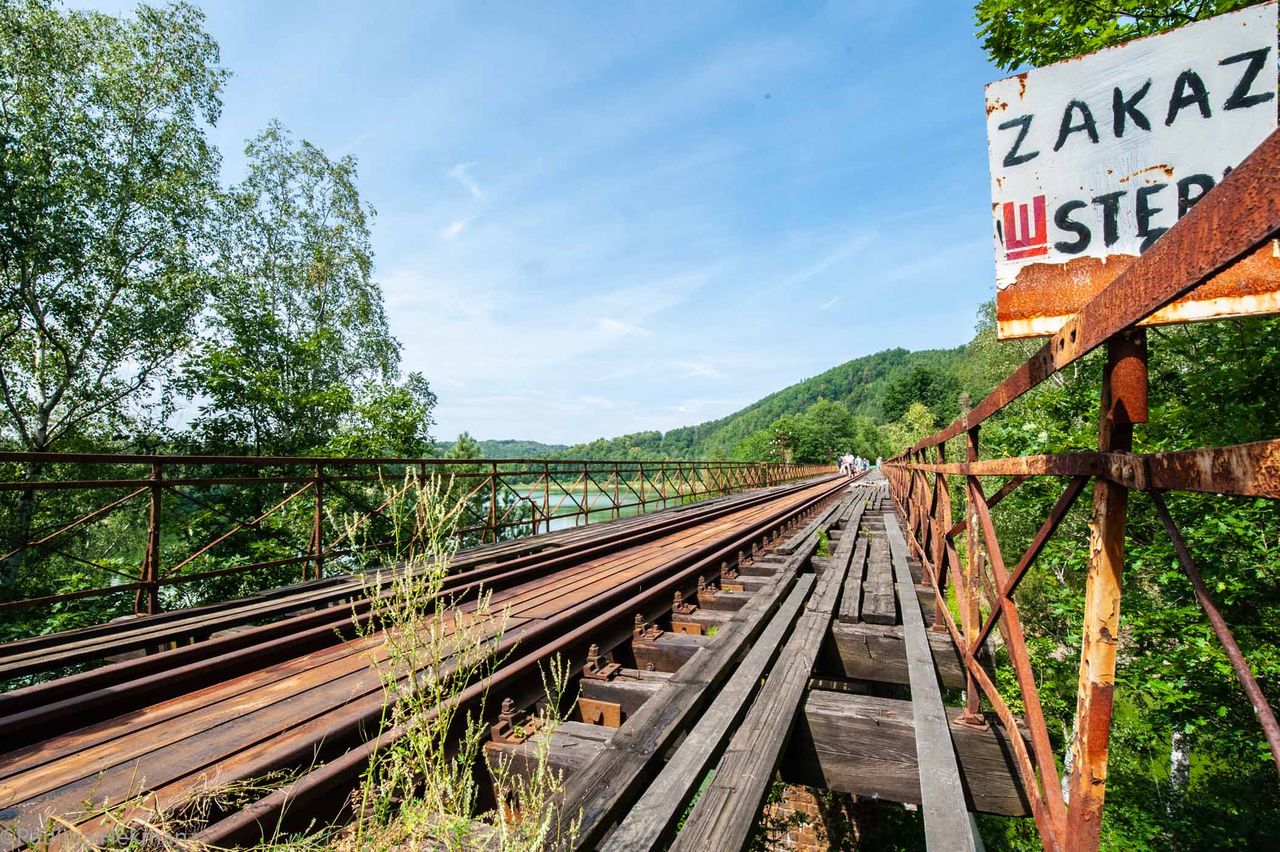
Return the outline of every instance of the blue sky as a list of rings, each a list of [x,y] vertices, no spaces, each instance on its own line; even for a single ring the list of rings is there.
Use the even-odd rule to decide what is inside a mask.
[[[228,180],[238,177],[242,144],[274,118],[332,154],[358,157],[362,195],[378,209],[373,233],[377,270],[406,368],[425,372],[439,398],[437,434],[573,442],[645,429],[666,429],[722,416],[771,392],[851,358],[893,346],[922,348],[958,345],[970,336],[977,304],[993,294],[982,84],[1000,76],[981,52],[966,1],[880,2],[338,3],[210,2],[202,4],[232,77],[214,138],[224,153]]]

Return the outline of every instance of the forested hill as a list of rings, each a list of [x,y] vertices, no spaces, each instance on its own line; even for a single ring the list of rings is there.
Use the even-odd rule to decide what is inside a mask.
[[[475,441],[485,459],[509,459],[540,458],[546,456],[561,455],[569,448],[565,444],[547,444],[537,441],[513,439],[484,439]],[[458,441],[438,441],[434,444],[441,455],[448,455],[457,445]]]
[[[611,458],[706,458],[729,454],[744,440],[765,430],[782,417],[800,415],[821,399],[843,405],[851,415],[868,419],[879,425],[900,419],[909,404],[923,397],[934,397],[938,415],[947,416],[955,402],[959,384],[951,380],[966,350],[962,347],[912,352],[901,348],[888,349],[847,362],[767,396],[727,417],[665,432],[652,431],[640,432],[573,446],[565,454],[574,457]]]

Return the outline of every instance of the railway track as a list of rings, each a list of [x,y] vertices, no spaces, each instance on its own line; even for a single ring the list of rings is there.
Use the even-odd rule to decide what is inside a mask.
[[[200,839],[221,844],[253,842],[277,826],[302,819],[340,819],[355,781],[375,748],[385,695],[373,663],[380,653],[380,636],[358,636],[355,624],[370,615],[364,580],[353,578],[332,583],[313,583],[246,602],[166,615],[0,647],[0,676],[45,671],[156,645],[189,644],[0,695],[0,825],[11,826],[0,849],[18,848],[33,838],[52,836],[52,846],[98,842],[125,820],[176,807],[195,791],[284,770],[303,773],[291,785],[241,809],[215,813]],[[487,681],[474,683],[455,697],[459,707],[494,719],[485,696],[508,698],[523,707],[541,692],[540,664],[558,654],[580,671],[593,644],[606,650],[625,645],[635,623],[667,616],[676,592],[692,596],[705,578],[717,583],[723,567],[737,566],[785,533],[811,536],[821,509],[831,505],[848,481],[829,477],[601,526],[588,533],[558,534],[464,554],[445,591],[464,612],[482,588],[492,592],[492,610],[505,612],[505,629],[498,641],[503,664]],[[50,833],[46,826],[52,816],[65,820],[66,828]]]

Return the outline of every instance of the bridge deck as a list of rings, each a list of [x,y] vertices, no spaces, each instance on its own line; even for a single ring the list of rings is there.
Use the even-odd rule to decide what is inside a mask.
[[[211,678],[199,688],[118,715],[53,733],[0,757],[0,821],[31,833],[53,815],[66,817],[89,837],[101,837],[112,822],[95,814],[95,809],[132,802],[142,810],[173,807],[202,786],[215,786],[278,768],[305,766],[310,758],[347,742],[354,725],[376,720],[383,703],[383,686],[373,666],[387,657],[380,636],[338,642],[336,635],[328,647],[280,659],[262,667]],[[492,610],[505,613],[504,643],[518,640],[537,625],[552,623],[576,606],[628,583],[637,582],[698,553],[736,531],[758,525],[780,511],[797,507],[832,489],[828,481],[796,489],[784,489],[765,502],[729,501],[727,512],[616,551],[572,562],[538,577],[498,587],[492,595]],[[651,520],[632,522],[633,529],[655,524]],[[14,842],[0,836],[0,848],[9,848]],[[574,538],[560,535],[560,546]],[[127,682],[111,688],[127,690]]]
[[[750,616],[723,624],[712,641],[660,685],[639,690],[627,671],[613,684],[592,684],[592,698],[619,702],[619,728],[609,739],[573,725],[561,731],[552,755],[568,776],[564,812],[583,815],[578,847],[617,850],[743,848],[759,819],[768,784],[776,778],[882,800],[923,805],[931,849],[975,848],[968,810],[1026,815],[1028,802],[1015,781],[1007,739],[997,725],[984,731],[955,724],[957,712],[943,710],[941,686],[957,685],[954,651],[923,627],[934,603],[917,562],[909,557],[881,479],[873,474],[853,486],[843,500],[794,539],[743,570],[768,580],[741,612]],[[831,556],[815,556],[818,529],[828,532]],[[861,630],[862,642],[840,642],[854,628]],[[521,747],[491,745],[495,750],[521,752]]]
[[[925,630],[935,606],[917,561],[909,555],[878,473],[853,482],[830,478],[767,490],[462,555],[448,585],[459,613],[473,612],[478,589],[488,589],[502,625],[485,627],[508,655],[492,679],[495,696],[532,704],[538,690],[516,676],[526,662],[565,652],[577,671],[589,642],[619,656],[621,673],[601,679],[581,669],[579,718],[552,734],[551,761],[569,777],[562,807],[584,815],[579,847],[625,849],[741,847],[757,821],[769,781],[778,778],[891,801],[923,803],[934,846],[968,828],[965,810],[1023,814],[1028,806],[1010,771],[1008,740],[1003,730],[962,728],[943,710],[940,690],[963,684],[955,651],[943,634]],[[351,626],[369,607],[355,578],[289,590],[271,598],[38,640],[50,654],[83,653],[94,637],[112,647],[191,630],[194,643],[0,696],[0,735],[20,746],[0,755],[0,822],[14,827],[0,838],[0,849],[14,848],[44,832],[65,847],[106,838],[124,821],[179,809],[202,791],[280,770],[303,773],[292,794],[295,810],[335,814],[358,777],[359,757],[374,742],[384,707],[385,636],[360,635]],[[251,842],[291,807],[283,800],[215,814],[204,837],[220,844]],[[208,626],[267,611],[277,620],[210,638]],[[485,748],[533,759],[532,743],[497,739]],[[0,649],[0,659],[31,666],[40,658],[31,647]],[[481,683],[467,707],[492,719]],[[826,535],[831,551],[818,556],[819,535]],[[57,817],[68,827],[50,832],[48,820]]]

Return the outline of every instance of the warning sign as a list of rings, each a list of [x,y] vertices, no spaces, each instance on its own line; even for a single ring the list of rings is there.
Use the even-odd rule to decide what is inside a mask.
[[[1191,208],[1277,127],[1277,4],[1268,3],[988,84],[986,98],[996,268],[998,334],[1003,339],[1051,334]],[[1280,312],[1280,250],[1272,244],[1153,316],[1151,323],[1170,323],[1243,314]]]

